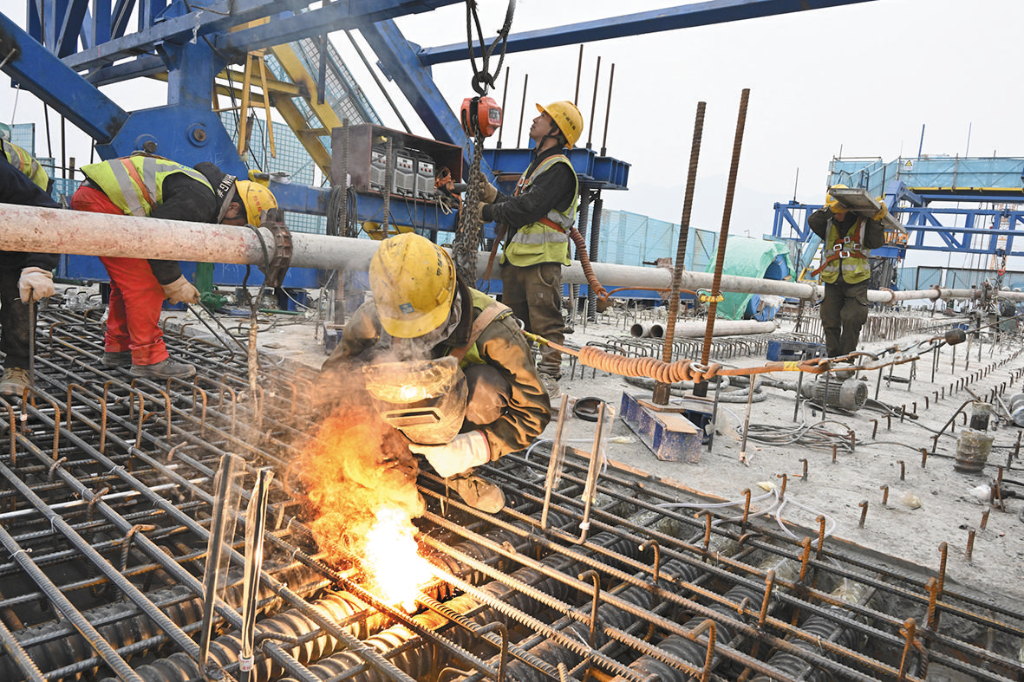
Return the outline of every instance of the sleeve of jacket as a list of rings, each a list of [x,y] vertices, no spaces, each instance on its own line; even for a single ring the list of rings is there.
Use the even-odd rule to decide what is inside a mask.
[[[863,246],[869,249],[879,248],[885,245],[885,230],[882,224],[878,221],[867,219],[865,224],[863,240],[864,242]]]
[[[215,195],[207,186],[181,173],[174,173],[164,181],[162,203],[153,209],[151,217],[170,220],[210,223],[215,221],[218,207]],[[177,261],[150,259],[149,263],[155,277],[161,285],[166,285],[181,277],[182,273]]]
[[[0,203],[47,208],[61,208],[55,200],[10,163],[4,154],[0,151]],[[59,261],[59,255],[48,253],[25,253],[26,257],[24,267],[38,267],[45,270],[51,270],[57,266]]]
[[[366,350],[376,345],[380,338],[382,328],[376,312],[375,304],[371,301],[367,301],[354,312],[345,326],[338,344],[327,360],[323,364],[322,371],[334,371],[345,365],[347,360],[357,357]]]
[[[525,192],[515,197],[500,194],[495,203],[483,206],[483,218],[487,221],[494,221],[514,227],[518,227],[535,222],[546,215],[552,209],[564,210],[572,203],[575,180],[571,168],[563,163],[557,163],[537,177]]]
[[[531,351],[512,316],[490,322],[476,342],[481,357],[507,380],[511,388],[508,407],[498,420],[482,428],[490,447],[492,460],[527,447],[541,434],[551,419],[550,402],[533,362]]]
[[[832,214],[827,207],[822,207],[812,213],[808,218],[808,226],[813,233],[824,240],[826,237],[826,232],[828,221]]]

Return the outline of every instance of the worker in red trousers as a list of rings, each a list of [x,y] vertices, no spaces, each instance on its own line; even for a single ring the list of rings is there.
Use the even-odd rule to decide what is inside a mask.
[[[156,156],[135,155],[81,167],[87,179],[71,198],[71,209],[84,211],[205,223],[260,226],[262,212],[278,207],[273,194],[261,184],[223,173],[214,163],[202,162],[192,168]],[[199,302],[199,291],[183,276],[178,261],[114,257],[100,257],[110,277],[111,288],[103,364],[108,367],[129,367],[132,376],[158,379],[191,377],[196,373],[193,365],[170,359],[159,323],[160,312],[164,299],[174,304]]]

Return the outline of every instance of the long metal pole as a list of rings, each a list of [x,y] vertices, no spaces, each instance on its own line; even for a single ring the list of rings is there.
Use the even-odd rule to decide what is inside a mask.
[[[679,295],[681,287],[681,274],[685,267],[685,259],[699,157],[706,103],[698,101],[691,145],[690,163],[688,172],[680,225],[680,232],[673,272],[668,317],[665,330],[665,339],[663,351],[663,361],[672,362],[672,351],[679,306]],[[659,405],[667,405],[670,398],[670,384],[658,382],[653,392],[652,401]]]
[[[273,257],[274,238],[270,230],[188,222],[32,207],[0,203],[0,251],[51,253],[260,265],[266,262],[264,246]],[[365,271],[380,242],[368,240],[294,232],[291,267]],[[775,295],[816,300],[823,297],[823,287],[818,284],[789,282],[723,275],[720,281],[721,291]],[[673,274],[665,269],[592,262],[595,274],[605,285],[670,288]],[[979,299],[980,290],[932,288],[912,291],[868,291],[868,301],[887,303],[904,300]],[[682,289],[710,289],[714,279],[712,273],[680,272]],[[576,263],[562,270],[563,284],[587,284],[582,267]],[[1024,292],[999,291],[999,299],[1024,302]],[[489,254],[480,252],[478,266],[484,269]]]
[[[711,292],[711,301],[709,307],[706,332],[702,355],[702,364],[707,365],[709,360],[718,298],[721,294],[721,282],[735,187],[750,90],[746,88],[742,91],[734,141],[734,146],[720,233],[714,277]],[[694,394],[702,397],[707,395],[707,381],[694,385]]]

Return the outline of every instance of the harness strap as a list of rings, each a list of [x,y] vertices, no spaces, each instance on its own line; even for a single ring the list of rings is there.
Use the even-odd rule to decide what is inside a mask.
[[[819,267],[810,273],[811,277],[816,277],[832,262],[843,257],[847,258],[856,257],[867,260],[867,256],[858,250],[845,250],[835,252],[826,257]],[[847,254],[844,256],[841,254]]]
[[[462,347],[453,349],[448,355],[456,358],[460,363],[467,353],[472,348],[483,331],[491,322],[501,318],[506,314],[511,314],[511,309],[502,303],[494,302],[481,312],[476,318],[471,328],[469,338],[466,345]]]

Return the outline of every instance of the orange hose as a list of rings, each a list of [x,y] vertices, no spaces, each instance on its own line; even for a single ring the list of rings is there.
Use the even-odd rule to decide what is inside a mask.
[[[609,294],[599,282],[593,271],[589,258],[584,238],[576,228],[572,227],[569,234],[570,237],[577,247],[577,254],[589,286],[599,299],[603,300],[607,300]]]

